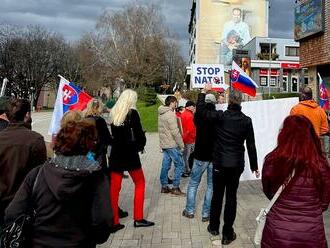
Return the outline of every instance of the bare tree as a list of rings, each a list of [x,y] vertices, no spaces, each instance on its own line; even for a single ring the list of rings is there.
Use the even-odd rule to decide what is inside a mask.
[[[158,8],[152,5],[140,5],[130,4],[122,10],[115,12],[107,11],[99,18],[95,33],[91,36],[90,45],[94,52],[99,62],[107,69],[107,73],[110,74],[112,79],[123,79],[127,85],[134,88],[140,85],[148,85],[162,82],[164,79],[165,57],[167,44],[165,37],[167,32]]]

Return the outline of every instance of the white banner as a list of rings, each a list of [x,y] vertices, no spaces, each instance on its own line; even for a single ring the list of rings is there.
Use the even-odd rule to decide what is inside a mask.
[[[283,98],[285,99],[266,100],[260,101],[246,102],[242,103],[242,112],[251,118],[253,123],[254,133],[258,159],[258,163],[259,171],[262,172],[262,168],[265,156],[275,148],[277,144],[277,138],[279,131],[282,126],[284,119],[289,115],[291,108],[299,102],[298,98]],[[245,169],[240,179],[241,181],[248,180],[252,180],[256,179],[252,173],[250,169],[249,161],[247,152],[245,152]],[[218,105],[217,109],[225,110],[227,107],[224,105]]]
[[[225,91],[229,86],[225,84],[224,73],[224,66],[221,64],[192,64],[191,85],[192,88],[204,88],[205,84],[208,83],[212,83],[212,88],[223,88]]]

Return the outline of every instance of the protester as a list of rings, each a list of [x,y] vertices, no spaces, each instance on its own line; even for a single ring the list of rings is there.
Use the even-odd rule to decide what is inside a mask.
[[[330,169],[327,161],[322,153],[321,144],[317,134],[311,122],[303,116],[290,116],[285,119],[282,128],[278,136],[278,143],[276,148],[266,156],[262,172],[262,178],[263,190],[266,196],[271,200],[274,195],[280,186],[286,185],[284,189],[267,215],[266,221],[262,237],[261,247],[279,247],[284,248],[299,247],[303,248],[311,247],[326,248],[327,244],[325,233],[322,213],[328,208],[330,200]]]
[[[86,108],[84,112],[84,117],[87,118],[91,119],[96,122],[95,123],[97,132],[97,139],[95,151],[95,159],[99,162],[101,166],[104,170],[108,170],[107,158],[106,157],[107,151],[107,147],[110,145],[111,141],[111,136],[106,123],[105,119],[101,116],[103,112],[103,105],[101,101],[97,99],[94,98],[88,103]]]
[[[30,230],[29,243],[28,247],[74,247],[91,248],[106,241],[110,234],[112,223],[112,212],[108,195],[109,191],[107,180],[98,162],[89,160],[86,155],[89,151],[94,150],[96,134],[94,123],[88,120],[84,120],[77,122],[71,121],[66,124],[59,132],[56,139],[54,149],[57,156],[43,165],[32,170],[27,176],[15,197],[7,209],[5,219],[8,224],[22,214],[26,213],[31,203],[31,198],[36,214],[33,223],[32,229]],[[31,193],[33,187],[35,187],[33,195]]]
[[[313,100],[312,91],[313,90],[309,87],[305,87],[300,94],[300,102],[292,108],[290,114],[293,115],[302,115],[309,119],[312,123],[316,133],[319,136],[327,134],[329,132],[329,128],[325,111]]]
[[[97,134],[97,140],[94,153],[94,159],[98,161],[102,168],[107,175],[109,172],[109,166],[107,160],[107,147],[111,144],[112,140],[111,135],[109,131],[108,126],[104,118],[101,116],[103,112],[103,105],[101,101],[97,99],[92,99],[88,104],[84,114],[86,119],[87,118],[94,120],[96,128]],[[119,217],[124,218],[128,216],[128,212],[125,211],[119,208]]]
[[[4,129],[9,125],[9,121],[7,117],[6,113],[8,109],[8,105],[9,99],[6,97],[0,97],[0,131]]]
[[[185,106],[185,110],[182,112],[181,116],[181,120],[183,133],[182,138],[183,136],[184,147],[183,158],[185,165],[184,172],[182,176],[184,177],[188,177],[190,175],[189,158],[192,153],[193,153],[196,136],[196,128],[194,123],[195,103],[191,101],[187,101]]]
[[[207,171],[207,188],[205,194],[203,207],[202,212],[202,221],[204,222],[209,221],[210,209],[211,202],[213,190],[212,173],[212,157],[214,137],[214,126],[212,122],[207,120],[204,120],[202,111],[205,110],[197,105],[196,108],[196,112],[194,118],[194,122],[196,126],[196,141],[194,151],[194,160],[190,178],[187,190],[187,197],[186,206],[182,214],[184,216],[188,218],[194,218],[196,199],[197,190],[204,172]],[[205,108],[211,111],[215,111],[216,100],[213,94],[208,94],[205,98]]]
[[[11,99],[9,102],[7,116],[10,123],[7,128],[0,132],[0,211],[0,222],[2,222],[3,214],[5,209],[11,201],[19,188],[28,172],[37,166],[44,163],[47,159],[45,142],[43,138],[40,134],[30,130],[25,125],[25,121],[29,119],[30,116],[31,106],[29,101],[24,99]]]
[[[184,163],[182,157],[182,151],[184,148],[184,144],[179,129],[176,115],[175,115],[174,111],[177,105],[177,99],[173,96],[168,96],[165,100],[165,106],[160,106],[158,109],[158,130],[159,134],[160,146],[163,152],[163,158],[161,172],[160,177],[160,181],[162,186],[161,193],[171,193],[178,196],[184,196],[185,194],[180,189],[180,182],[181,176],[183,172]],[[175,167],[173,182],[173,189],[168,188],[168,173],[171,166],[172,160]]]
[[[143,227],[154,226],[153,222],[144,219],[144,208],[145,180],[141,164],[140,158],[138,153],[143,151],[146,144],[146,137],[141,124],[139,115],[136,109],[137,93],[132,90],[128,89],[123,91],[112,110],[110,115],[111,119],[111,128],[113,137],[112,146],[109,162],[110,176],[110,195],[112,207],[114,214],[114,229],[119,230],[125,227],[125,226],[119,223],[118,204],[119,195],[121,188],[122,179],[124,171],[128,171],[135,185],[134,204],[134,227]]]
[[[246,142],[250,163],[250,168],[255,174],[258,179],[259,173],[257,163],[257,156],[255,144],[253,127],[251,118],[242,113],[241,108],[242,94],[232,89],[229,96],[228,108],[225,112],[208,110],[205,107],[205,94],[200,93],[197,104],[204,109],[204,118],[215,123],[215,136],[213,158],[213,195],[211,203],[210,219],[210,223],[207,229],[213,235],[219,235],[220,219],[224,194],[226,191],[226,200],[224,214],[224,223],[222,231],[222,244],[227,245],[236,239],[236,233],[234,232],[233,225],[236,217],[237,203],[237,191],[239,184],[239,179],[244,169],[244,150],[245,152],[244,143]],[[203,92],[211,89],[211,84],[207,84]]]

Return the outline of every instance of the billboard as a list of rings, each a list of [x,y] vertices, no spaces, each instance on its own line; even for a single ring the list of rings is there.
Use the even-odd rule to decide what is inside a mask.
[[[294,32],[295,40],[298,41],[302,39],[310,36],[324,31],[324,4],[323,0],[302,0],[297,2],[297,4],[295,7],[295,21]]]
[[[219,24],[220,29],[219,56],[219,63],[223,64],[225,65],[225,69],[232,64],[233,56],[233,50],[237,49],[240,50],[255,36],[266,37],[268,36],[268,1],[262,0],[249,0],[239,1],[222,1],[229,3],[225,6],[222,6],[223,11],[219,12],[223,15]]]
[[[215,88],[222,88],[226,90],[229,86],[225,84],[224,73],[224,69],[223,65],[217,64],[194,64],[192,65],[191,86],[193,88],[202,88],[204,87],[206,83],[212,83],[212,87]]]

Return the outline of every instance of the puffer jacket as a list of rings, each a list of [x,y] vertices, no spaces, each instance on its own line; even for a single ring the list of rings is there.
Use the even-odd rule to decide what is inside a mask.
[[[316,133],[320,136],[325,134],[329,132],[329,130],[327,118],[325,111],[313,100],[304,100],[306,101],[302,101],[291,109],[290,115],[302,115],[309,119],[312,123]]]
[[[281,194],[271,209],[267,216],[266,222],[263,233],[261,247],[266,248],[326,248],[327,244],[324,227],[322,212],[327,209],[330,201],[330,167],[321,168],[321,174],[323,186],[323,193],[318,192],[314,184],[313,179],[305,168],[301,173],[295,175]],[[263,167],[262,176],[263,190],[267,197],[271,199],[280,186],[274,183],[273,175],[276,168],[270,164],[265,163]]]
[[[176,148],[184,149],[184,145],[182,137],[179,130],[177,118],[174,112],[170,107],[166,106],[160,106],[158,110],[158,128],[160,144],[161,149]]]
[[[112,211],[109,198],[109,183],[106,175],[102,172],[98,162],[90,161],[84,156],[65,156],[59,155],[54,159],[46,163],[42,166],[34,169],[28,174],[16,195],[6,210],[5,221],[8,224],[26,211],[34,183],[37,177],[33,199],[34,207],[36,214],[30,236],[32,242],[24,247],[26,248],[39,248],[43,247],[54,248],[60,247],[75,248],[95,248],[96,244],[105,242],[109,237],[112,224]]]

